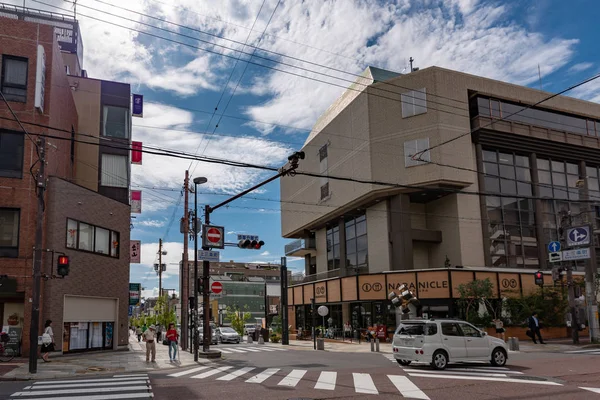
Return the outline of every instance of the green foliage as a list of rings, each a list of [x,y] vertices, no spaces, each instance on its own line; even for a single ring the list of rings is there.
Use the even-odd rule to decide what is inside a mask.
[[[532,315],[534,311],[539,313],[538,317],[544,326],[565,326],[565,314],[568,308],[568,299],[565,288],[564,294],[560,287],[545,287],[539,288],[534,292],[525,296],[514,298],[508,298],[505,302],[505,306],[509,319],[509,323],[514,326],[526,326],[528,317]]]
[[[152,323],[146,323],[151,324],[159,325],[164,327],[168,327],[169,323],[176,323],[176,315],[175,310],[169,307],[169,300],[168,295],[163,295],[158,298],[154,307],[155,315],[146,319],[151,318],[154,320]]]
[[[493,295],[493,285],[489,278],[482,280],[477,279],[467,283],[459,285],[457,289],[460,295],[460,299],[458,303],[463,318],[474,325],[483,327],[491,325],[492,320],[496,318],[500,311],[499,307],[494,304]],[[484,304],[485,311],[480,314],[480,305]]]
[[[272,320],[271,327],[273,328],[273,332],[279,334],[283,333],[282,332],[282,324],[281,317],[279,316],[274,316]]]
[[[251,317],[251,313],[247,311],[249,307],[245,306],[243,311],[238,308],[226,307],[225,318],[230,321],[232,327],[241,337],[244,333],[244,325],[249,321]]]
[[[281,335],[280,335],[276,333],[272,333],[270,336],[270,339],[272,343],[279,343],[281,339]]]

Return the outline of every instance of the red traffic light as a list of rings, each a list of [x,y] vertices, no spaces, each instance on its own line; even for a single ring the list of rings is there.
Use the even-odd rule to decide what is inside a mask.
[[[543,274],[541,272],[537,272],[536,274],[536,278],[538,279],[542,279],[543,278]]]
[[[543,278],[543,274],[541,271],[537,271],[534,275],[535,284],[541,286],[543,286],[544,282]]]
[[[264,245],[264,241],[259,241],[255,243],[254,244],[254,248],[257,249],[262,249],[260,248]]]
[[[67,256],[59,256],[57,261],[59,266],[64,265],[68,265],[69,263],[69,257]]]

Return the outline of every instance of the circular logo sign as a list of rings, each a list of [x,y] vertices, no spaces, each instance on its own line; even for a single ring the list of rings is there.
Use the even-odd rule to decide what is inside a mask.
[[[221,240],[222,236],[220,230],[216,228],[212,227],[207,230],[206,236],[207,240],[211,243],[219,243]]]
[[[211,289],[212,293],[217,294],[221,293],[223,289],[223,285],[219,282],[213,282],[211,285]]]
[[[365,292],[368,292],[373,291],[378,292],[382,290],[384,288],[383,287],[380,283],[376,282],[372,284],[368,283],[364,283],[362,286],[362,290]]]
[[[328,313],[328,308],[325,306],[319,306],[317,310],[318,314],[322,317],[326,316]]]

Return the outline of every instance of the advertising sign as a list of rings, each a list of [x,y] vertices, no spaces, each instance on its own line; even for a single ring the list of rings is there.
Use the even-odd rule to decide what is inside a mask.
[[[138,304],[140,300],[141,290],[141,284],[139,283],[130,283],[129,286],[129,304],[132,305],[136,305]]]
[[[136,141],[132,141],[131,146],[131,164],[141,165],[142,163],[142,142]]]
[[[143,117],[143,95],[135,94],[133,94],[133,107],[132,116],[137,117]]]
[[[139,190],[132,190],[131,193],[131,213],[135,213],[139,214],[141,213],[142,205],[142,192]]]
[[[42,114],[44,111],[44,102],[45,88],[46,60],[44,47],[38,44],[37,53],[36,76],[35,87],[34,106],[39,109]]]
[[[141,241],[137,240],[130,240],[130,263],[140,263],[141,261]]]

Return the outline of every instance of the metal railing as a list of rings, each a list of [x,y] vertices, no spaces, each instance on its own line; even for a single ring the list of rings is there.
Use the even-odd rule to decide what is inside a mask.
[[[292,275],[291,285],[298,284],[314,282],[320,280],[326,279],[335,278],[340,276],[340,269],[336,269],[328,271],[310,275],[306,275],[302,274]]]
[[[285,245],[285,255],[289,255],[299,250],[313,250],[317,247],[315,246],[316,242],[314,238],[307,239],[299,239],[289,243]]]

